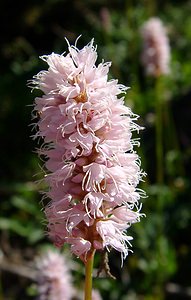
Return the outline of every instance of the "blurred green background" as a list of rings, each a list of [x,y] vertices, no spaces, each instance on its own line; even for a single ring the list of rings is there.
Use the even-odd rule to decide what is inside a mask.
[[[33,259],[40,249],[50,244],[45,234],[44,219],[38,191],[41,187],[34,182],[41,178],[40,161],[35,152],[38,146],[37,142],[32,140],[31,111],[36,92],[31,93],[26,83],[34,74],[47,67],[38,57],[52,52],[61,53],[67,50],[66,37],[72,45],[80,34],[78,47],[84,47],[93,37],[98,47],[99,60],[112,61],[111,78],[118,78],[120,83],[131,87],[126,96],[126,103],[131,106],[134,112],[140,115],[139,124],[144,126],[145,130],[140,133],[141,147],[137,150],[142,159],[142,166],[148,175],[140,187],[146,190],[148,198],[143,199],[143,212],[148,216],[139,223],[132,226],[129,231],[134,237],[133,246],[134,253],[129,255],[121,269],[120,255],[114,251],[109,254],[111,272],[117,277],[116,281],[106,278],[94,279],[94,286],[100,290],[103,299],[119,300],[191,299],[191,198],[191,125],[191,60],[191,1],[157,1],[147,0],[143,1],[69,0],[38,0],[21,1],[1,0],[0,5],[1,40],[0,55],[1,76],[0,85],[0,134],[1,138],[0,157],[0,272],[0,300],[36,299],[35,284],[30,275]],[[157,85],[155,79],[146,77],[140,61],[142,46],[140,31],[142,24],[153,16],[159,17],[167,28],[171,49],[171,74],[160,78]],[[162,180],[157,181],[157,152],[156,147],[158,139],[156,132],[157,104],[161,109],[161,135],[160,140],[162,147]],[[80,268],[73,274],[76,286],[83,285],[83,274]],[[97,258],[95,268],[99,268],[99,258]]]

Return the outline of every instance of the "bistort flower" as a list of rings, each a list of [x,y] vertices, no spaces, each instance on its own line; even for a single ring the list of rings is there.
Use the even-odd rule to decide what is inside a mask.
[[[53,251],[49,250],[49,251],[36,258],[36,266],[38,270],[37,284],[39,297],[37,298],[40,300],[71,300],[74,294],[74,290],[72,286],[71,280],[71,276],[67,264],[65,257],[58,252]]]
[[[141,29],[141,33],[143,41],[143,49],[142,53],[141,60],[145,68],[146,74],[156,77],[162,74],[168,74],[170,71],[169,65],[170,63],[170,51],[169,40],[166,31],[166,29],[160,19],[155,17],[151,17],[148,21],[144,23]]]
[[[92,290],[92,300],[102,300],[101,296],[98,290]]]
[[[138,132],[141,128],[135,122],[139,116],[133,114],[130,108],[124,105],[124,98],[120,95],[128,89],[116,80],[108,80],[108,73],[111,62],[96,64],[97,53],[92,41],[81,50],[74,46],[68,46],[68,54],[52,54],[40,57],[48,64],[48,69],[37,74],[32,81],[33,87],[41,90],[44,95],[35,99],[35,109],[38,113],[38,131],[35,137],[42,137],[44,143],[39,152],[45,156],[45,180],[50,189],[46,194],[51,200],[45,208],[45,212],[48,222],[48,233],[54,244],[60,247],[66,243],[71,244],[71,251],[85,262],[88,254],[97,249],[101,250],[105,248],[109,251],[112,247],[120,252],[124,259],[127,255],[132,237],[125,233],[131,224],[140,220],[140,207],[139,200],[142,193],[137,186],[143,174],[140,168],[140,160],[133,147],[140,144],[137,139],[132,139],[132,131]]]

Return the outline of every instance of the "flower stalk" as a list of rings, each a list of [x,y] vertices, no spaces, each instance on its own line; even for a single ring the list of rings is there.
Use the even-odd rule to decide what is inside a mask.
[[[84,300],[92,300],[92,279],[93,267],[95,251],[93,251],[92,254],[87,257],[87,260],[85,264],[85,287],[84,296]]]
[[[163,143],[163,102],[161,98],[162,89],[160,87],[160,77],[159,77],[157,78],[156,79],[156,111],[155,109],[156,115],[156,154],[157,166],[156,170],[157,170],[156,178],[156,182],[159,184],[163,184],[164,180],[164,166]]]

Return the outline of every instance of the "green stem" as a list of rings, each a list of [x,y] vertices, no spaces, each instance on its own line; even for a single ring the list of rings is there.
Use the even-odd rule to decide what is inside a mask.
[[[177,135],[176,128],[174,121],[174,118],[170,107],[168,102],[165,109],[166,124],[168,125],[168,135],[166,135],[167,140],[166,142],[166,146],[168,150],[176,150],[179,155],[181,152],[179,143]],[[185,176],[185,172],[183,162],[181,154],[177,163],[176,170],[176,174],[174,175]]]
[[[85,291],[84,300],[92,300],[92,276],[93,266],[95,250],[91,253],[92,254],[88,256],[85,266]]]
[[[3,300],[3,292],[2,283],[2,279],[0,275],[0,300]]]
[[[156,150],[157,170],[157,177],[156,179],[158,184],[162,184],[164,180],[164,174],[163,167],[164,169],[163,162],[164,164],[163,155],[163,110],[163,104],[160,98],[162,95],[161,91],[159,90],[161,89],[160,84],[160,78],[157,78],[156,87],[156,131]]]

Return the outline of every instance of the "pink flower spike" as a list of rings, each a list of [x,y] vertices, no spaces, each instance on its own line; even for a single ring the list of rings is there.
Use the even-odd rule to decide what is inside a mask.
[[[166,29],[160,19],[156,17],[151,17],[148,21],[144,23],[141,29],[141,33],[143,41],[143,49],[141,59],[143,65],[147,74],[156,77],[162,74],[170,74],[170,51],[169,38],[168,40]]]
[[[46,253],[36,258],[36,266],[38,271],[37,284],[38,291],[39,295],[39,300],[49,300],[47,299],[56,300],[71,300],[74,294],[74,290],[72,286],[72,282],[71,277],[66,259],[63,255],[57,252],[50,250]]]
[[[44,209],[48,223],[47,227],[49,237],[56,246],[61,247],[66,243],[70,244],[72,253],[79,257],[82,261],[86,262],[86,258],[96,250],[101,250],[105,248],[109,251],[113,248],[121,253],[122,259],[126,257],[129,251],[131,237],[126,234],[131,224],[140,221],[140,199],[145,193],[136,187],[144,174],[141,169],[140,159],[134,149],[135,146],[139,146],[139,142],[132,139],[133,131],[139,132],[142,128],[136,124],[138,116],[132,113],[131,109],[124,104],[124,98],[120,96],[129,89],[116,81],[108,79],[108,74],[111,63],[105,61],[96,66],[97,52],[92,40],[89,44],[81,49],[68,44],[68,53],[60,55],[54,53],[41,57],[48,66],[46,70],[38,73],[31,82],[34,88],[40,89],[45,95],[35,98],[35,105],[34,109],[39,117],[37,125],[38,131],[33,138],[42,138],[43,142],[39,152],[45,158],[44,170],[45,174],[44,181],[49,187],[46,196],[51,199]]]

